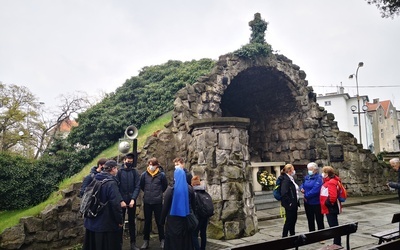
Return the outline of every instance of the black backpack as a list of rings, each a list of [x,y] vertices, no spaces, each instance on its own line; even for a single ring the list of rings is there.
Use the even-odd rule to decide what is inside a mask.
[[[199,217],[206,218],[211,217],[214,213],[214,208],[212,199],[210,195],[205,191],[197,191],[196,193],[195,191],[196,209],[196,213]]]
[[[100,200],[100,194],[101,188],[103,184],[109,181],[112,181],[112,179],[105,179],[101,181],[94,179],[93,180],[86,188],[81,200],[80,207],[80,212],[83,216],[85,218],[94,218],[101,212],[103,208],[107,205],[108,201],[106,203],[102,203]]]

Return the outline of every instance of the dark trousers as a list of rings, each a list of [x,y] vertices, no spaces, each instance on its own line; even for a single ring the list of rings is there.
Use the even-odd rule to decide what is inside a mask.
[[[125,222],[125,216],[126,212],[128,216],[128,226],[130,238],[130,243],[136,244],[136,225],[135,221],[136,217],[136,202],[132,208],[129,207],[125,208],[122,209],[123,218],[124,224]],[[121,243],[123,239],[123,230],[121,230]],[[129,201],[128,203],[125,204],[129,204]]]
[[[308,227],[310,232],[313,231],[315,231],[315,222],[316,220],[318,230],[324,229],[324,225],[323,216],[321,213],[321,208],[320,204],[314,205],[310,205],[306,203],[304,203],[304,207],[305,209],[306,215],[308,222]]]
[[[289,210],[285,208],[285,212],[286,216],[285,222],[283,228],[282,237],[287,237],[289,232],[291,236],[294,235],[295,235],[295,225],[297,221],[297,207],[296,205],[296,209],[291,209]]]
[[[199,223],[198,226],[193,233],[193,240],[192,238],[194,250],[204,250],[206,249],[207,235],[207,225],[208,227],[209,218],[197,218],[199,219]],[[200,231],[201,244],[199,245],[198,237],[199,233]]]
[[[118,239],[119,232],[118,231],[110,232],[94,232],[87,229],[86,228],[84,242],[83,246],[83,250],[118,250],[122,249],[122,245],[120,241]]]
[[[144,217],[145,221],[144,228],[144,240],[150,240],[150,234],[152,223],[152,213],[154,212],[155,221],[157,225],[158,230],[159,238],[160,241],[164,239],[165,239],[164,231],[164,227],[160,224],[161,214],[162,208],[162,204],[150,204],[144,203]]]
[[[327,220],[330,227],[338,226],[339,225],[338,220],[338,214],[326,214]],[[335,237],[333,241],[334,244],[341,246],[341,237]]]

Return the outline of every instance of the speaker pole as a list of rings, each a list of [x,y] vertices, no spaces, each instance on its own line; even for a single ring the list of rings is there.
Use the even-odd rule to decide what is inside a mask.
[[[133,153],[134,155],[133,168],[136,168],[138,160],[137,157],[138,159],[137,148],[137,139],[135,139],[137,138],[133,139]]]

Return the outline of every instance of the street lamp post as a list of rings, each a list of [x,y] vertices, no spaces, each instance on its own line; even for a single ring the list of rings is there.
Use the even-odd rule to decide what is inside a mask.
[[[358,65],[357,69],[355,74],[351,74],[349,77],[349,79],[352,79],[354,76],[356,81],[357,99],[357,110],[358,118],[359,134],[360,144],[362,144],[361,130],[360,113],[361,115],[360,108],[360,98],[359,94],[358,79],[358,71],[360,67],[363,67],[363,62],[359,62]],[[354,114],[354,109],[353,112]]]

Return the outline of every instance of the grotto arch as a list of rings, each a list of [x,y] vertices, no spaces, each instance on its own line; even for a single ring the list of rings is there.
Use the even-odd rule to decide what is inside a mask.
[[[350,133],[340,131],[333,116],[316,102],[316,95],[308,85],[305,72],[283,55],[270,52],[247,57],[232,53],[220,56],[214,68],[210,74],[199,78],[193,85],[188,85],[177,92],[171,121],[159,132],[148,138],[139,156],[138,162],[145,162],[151,157],[157,157],[163,165],[168,177],[172,181],[174,167],[172,161],[175,157],[180,156],[186,159],[185,167],[195,175],[199,175],[213,199],[215,207],[215,213],[210,222],[208,230],[210,237],[218,239],[232,239],[255,234],[258,230],[258,223],[255,211],[253,180],[250,161],[280,162],[304,165],[312,160],[321,165],[330,165],[337,169],[343,181],[347,186],[349,195],[364,195],[389,193],[386,187],[389,168],[381,164],[369,150],[364,150]],[[343,161],[330,160],[329,149],[333,145],[338,145],[343,148]],[[257,23],[260,19],[259,14],[251,24],[265,26],[265,22]],[[265,39],[261,36],[253,36],[259,42]]]

